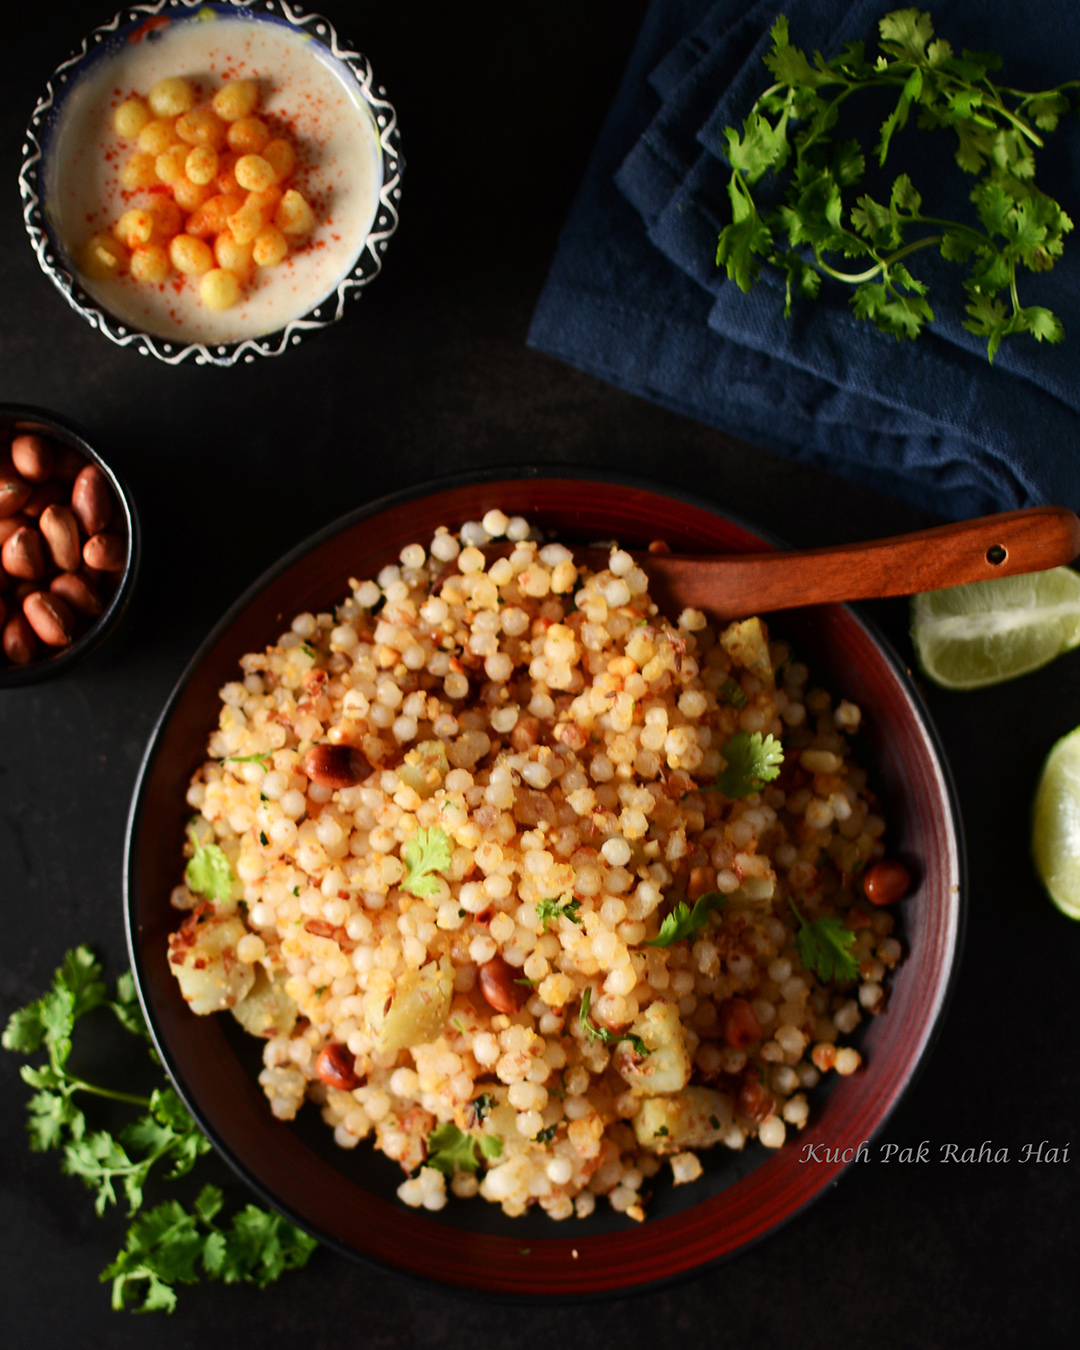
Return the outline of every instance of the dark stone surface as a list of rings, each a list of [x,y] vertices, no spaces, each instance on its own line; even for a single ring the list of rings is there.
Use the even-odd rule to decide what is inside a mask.
[[[793,466],[627,396],[526,349],[524,335],[562,220],[635,36],[642,0],[563,0],[545,5],[324,4],[325,13],[370,56],[399,112],[408,167],[401,225],[382,276],[341,325],[281,359],[227,371],[168,367],[113,347],[75,316],[39,271],[23,231],[15,186],[23,126],[53,67],[110,6],[86,1],[13,8],[5,14],[6,66],[0,144],[0,400],[37,403],[76,420],[133,484],[146,529],[145,570],[127,632],[93,667],[58,682],[0,694],[0,850],[6,930],[0,958],[0,1013],[37,996],[67,946],[92,941],[113,976],[125,966],[120,890],[123,825],[142,748],[170,687],[199,640],[235,596],[286,548],[352,505],[460,467],[545,463],[615,467],[700,493],[799,546],[860,539],[934,523],[929,516],[818,472]],[[1080,652],[1015,685],[967,696],[925,691],[951,760],[966,821],[972,886],[967,946],[952,1008],[931,1062],[882,1137],[902,1148],[929,1141],[929,1163],[861,1165],[812,1208],[752,1252],[664,1291],[582,1307],[512,1307],[422,1287],[320,1252],[307,1269],[260,1293],[250,1287],[184,1289],[177,1314],[148,1321],[112,1313],[97,1276],[123,1240],[123,1215],[97,1219],[81,1183],[60,1175],[56,1156],[28,1154],[23,1131],[25,1088],[14,1055],[0,1054],[0,1287],[8,1347],[209,1347],[271,1338],[277,1346],[456,1347],[502,1344],[674,1346],[694,1337],[709,1345],[1005,1346],[1074,1344],[1078,1196],[1076,1166],[1017,1162],[1026,1142],[1076,1147],[1078,930],[1046,902],[1028,864],[1028,812],[1042,757],[1080,718]],[[1007,1165],[941,1163],[943,1145],[977,1146],[1009,1147]],[[903,601],[868,607],[910,661]]]

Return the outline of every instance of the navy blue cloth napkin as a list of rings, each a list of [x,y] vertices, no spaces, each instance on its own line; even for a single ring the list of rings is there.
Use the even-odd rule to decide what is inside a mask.
[[[770,77],[762,62],[775,16],[787,15],[793,44],[831,57],[851,38],[876,51],[878,18],[899,4],[849,0],[654,0],[568,220],[530,328],[529,344],[623,387],[766,448],[825,467],[941,514],[960,517],[1048,502],[1080,508],[1080,230],[1066,238],[1065,252],[1050,273],[1020,275],[1021,303],[1047,305],[1064,321],[1067,339],[1054,347],[1023,335],[1005,339],[991,368],[983,341],[961,327],[965,297],[957,270],[929,249],[916,255],[911,269],[928,283],[937,319],[916,342],[899,342],[852,315],[849,288],[826,282],[817,301],[797,301],[793,318],[784,320],[782,284],[766,272],[746,296],[715,265],[716,235],[729,218],[722,131],[742,121]],[[959,50],[996,51],[1005,56],[1004,84],[1037,91],[1080,76],[1080,29],[1071,0],[1032,0],[1023,6],[985,5],[984,0],[938,0],[931,11],[936,33]],[[955,138],[910,129],[885,168],[890,178],[905,169],[936,213],[966,220],[971,182],[951,161]],[[1037,181],[1080,223],[1080,116],[1068,113],[1037,156]]]

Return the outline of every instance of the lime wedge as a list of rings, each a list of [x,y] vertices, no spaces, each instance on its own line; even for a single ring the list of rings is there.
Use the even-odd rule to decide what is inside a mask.
[[[1032,849],[1037,872],[1055,905],[1071,918],[1080,919],[1080,727],[1057,742],[1047,757],[1036,793],[1033,816]]]
[[[912,598],[912,636],[921,667],[930,679],[948,689],[969,690],[997,684],[1033,671],[1080,644],[1080,575],[1064,566],[1040,572],[997,578],[917,595]]]

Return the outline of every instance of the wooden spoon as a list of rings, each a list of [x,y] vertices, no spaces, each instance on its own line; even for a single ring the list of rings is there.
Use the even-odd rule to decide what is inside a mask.
[[[665,613],[676,614],[684,607],[699,609],[720,620],[809,605],[911,594],[995,577],[1037,571],[1068,563],[1080,554],[1080,519],[1070,510],[1058,507],[1036,507],[947,525],[881,540],[801,551],[715,556],[681,555],[659,551],[633,554],[650,578],[650,595]],[[601,548],[574,548],[574,558],[598,571],[607,566],[610,554]]]

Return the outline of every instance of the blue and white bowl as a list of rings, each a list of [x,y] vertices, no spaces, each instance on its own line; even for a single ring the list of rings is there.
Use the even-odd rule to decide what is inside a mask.
[[[157,0],[125,9],[89,34],[74,53],[57,68],[33,111],[27,130],[19,179],[24,220],[41,267],[72,306],[88,322],[115,343],[175,365],[185,361],[225,366],[283,353],[311,333],[341,319],[348,296],[359,294],[380,272],[388,242],[397,227],[403,165],[396,112],[375,80],[368,59],[341,42],[329,20],[279,0],[231,0],[209,4],[202,0]],[[199,23],[218,18],[280,26],[312,44],[313,55],[345,85],[369,115],[377,149],[377,191],[370,228],[354,256],[321,294],[313,295],[306,311],[265,332],[231,338],[198,337],[197,341],[175,332],[158,332],[113,313],[102,297],[103,286],[95,289],[79,273],[71,253],[79,241],[61,239],[55,203],[64,169],[63,134],[69,117],[80,115],[79,85],[132,43],[157,41],[162,31],[177,23]]]

